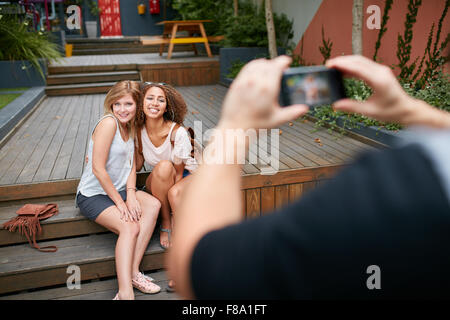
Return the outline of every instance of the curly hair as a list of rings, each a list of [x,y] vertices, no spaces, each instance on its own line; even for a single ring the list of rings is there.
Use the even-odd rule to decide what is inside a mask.
[[[144,83],[141,90],[143,98],[147,91],[153,87],[157,87],[161,89],[164,93],[166,98],[166,111],[163,115],[163,118],[166,120],[172,121],[182,125],[187,111],[187,106],[182,96],[175,88],[168,84],[158,83]],[[145,123],[145,114],[143,110],[143,103],[138,107],[136,116],[137,126],[139,129],[143,127]]]

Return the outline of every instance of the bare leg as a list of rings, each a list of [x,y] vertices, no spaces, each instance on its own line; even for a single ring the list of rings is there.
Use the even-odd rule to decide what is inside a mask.
[[[136,241],[136,246],[134,251],[134,255],[132,269],[132,274],[133,276],[139,272],[139,267],[144,254],[154,230],[154,229],[161,205],[158,199],[149,194],[142,191],[137,191],[136,196],[139,203],[141,207],[142,215],[139,221],[140,231]]]
[[[132,276],[132,265],[136,242],[140,229],[139,224],[135,222],[126,222],[120,219],[120,214],[118,210],[115,206],[111,206],[103,211],[97,218],[95,222],[105,227],[111,231],[119,235],[116,243],[115,254],[116,270],[119,288],[119,299],[123,300],[128,299],[134,299],[134,295],[131,278]]]
[[[175,222],[176,212],[181,200],[181,198],[183,191],[188,185],[191,180],[191,175],[188,176],[182,179],[170,188],[168,192],[168,198],[170,205],[172,209],[173,216],[172,217],[172,230],[173,230]],[[174,281],[171,279],[168,284],[169,287],[173,288],[175,285]]]
[[[166,160],[162,160],[154,167],[152,172],[147,180],[146,185],[147,190],[150,190],[152,195],[156,197],[161,203],[161,227],[164,229],[171,229],[171,217],[170,219],[171,208],[168,199],[168,190],[174,185],[175,179],[175,169],[173,166],[172,162]],[[170,247],[170,245],[167,232],[160,232],[160,242],[163,247]]]

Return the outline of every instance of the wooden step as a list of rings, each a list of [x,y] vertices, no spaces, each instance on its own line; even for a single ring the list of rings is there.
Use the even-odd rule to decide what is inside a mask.
[[[46,242],[41,243],[41,246],[56,245],[59,251],[52,253],[40,252],[26,244],[10,246],[0,248],[0,294],[50,286],[64,284],[68,278],[67,268],[73,264],[81,268],[81,281],[101,278],[115,275],[115,246],[117,235],[110,233],[106,233]],[[140,270],[145,271],[154,270],[163,268],[165,251],[159,246],[159,236],[153,236],[142,260]]]
[[[107,93],[110,89],[116,82],[104,82],[102,83],[75,84],[62,85],[52,86],[47,86],[45,90],[48,96],[60,96],[69,95],[90,94]]]
[[[73,84],[88,83],[111,82],[125,80],[131,80],[140,81],[140,75],[138,71],[119,71],[117,72],[102,72],[98,73],[94,72],[90,73],[61,74],[53,75],[49,75],[47,78],[47,85],[54,85]]]
[[[0,296],[0,300],[109,300],[114,297],[118,290],[118,283],[117,278],[98,281],[95,280],[91,282],[81,284],[81,288],[76,290],[69,290],[66,285],[61,286],[57,288],[34,290],[30,292]],[[145,274],[155,279],[153,282],[161,287],[161,291],[157,294],[144,294],[138,290],[134,290],[136,300],[177,300],[181,298],[175,293],[170,293],[166,291],[169,282],[166,271],[162,270],[157,270],[157,271]]]
[[[145,53],[159,53],[159,45],[140,45],[138,46],[129,47],[123,46],[125,47],[111,48],[105,48],[102,46],[94,48],[89,48],[89,49],[74,47],[72,54],[75,56],[84,55],[97,55],[120,54]],[[173,50],[175,52],[181,52],[192,51],[193,49],[192,45],[176,45]]]
[[[134,37],[130,37],[112,38],[86,38],[82,37],[78,38],[66,38],[66,42],[70,44],[95,43],[93,44],[112,43],[131,43],[138,42],[140,39],[139,35]]]
[[[37,241],[49,240],[104,232],[108,232],[108,230],[81,215],[79,209],[75,207],[74,195],[68,196],[45,198],[29,200],[13,201],[1,204],[0,209],[0,246],[28,243],[26,237],[18,232],[11,232],[3,228],[4,223],[17,216],[16,211],[26,203],[42,204],[55,203],[58,205],[59,213],[51,218],[41,221],[42,233],[36,237]]]
[[[108,64],[104,65],[85,65],[67,66],[61,65],[63,66],[48,66],[48,75],[64,74],[73,73],[71,74],[80,73],[94,73],[107,72],[130,71],[134,71],[138,70],[138,64],[119,64],[121,65],[113,64]]]

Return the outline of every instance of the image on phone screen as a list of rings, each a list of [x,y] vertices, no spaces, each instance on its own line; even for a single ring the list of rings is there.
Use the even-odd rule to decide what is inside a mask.
[[[316,106],[328,104],[345,97],[342,80],[337,70],[320,68],[321,70],[310,72],[311,68],[294,68],[296,69],[291,69],[283,75],[282,86],[283,101],[284,105],[297,104],[305,104],[311,106]]]

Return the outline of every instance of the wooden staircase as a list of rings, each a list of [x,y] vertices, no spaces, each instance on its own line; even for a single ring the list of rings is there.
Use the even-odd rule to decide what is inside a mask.
[[[81,215],[79,209],[75,208],[74,195],[66,195],[67,196],[52,197],[24,200],[6,201],[0,202],[0,225],[16,216],[16,212],[24,203],[57,203],[59,208],[59,214],[41,222],[42,228],[42,234],[37,238],[40,246],[56,245],[58,249],[55,253],[40,252],[29,245],[25,236],[21,236],[18,232],[12,233],[0,227],[0,297],[6,294],[18,293],[27,290],[59,285],[64,286],[71,273],[67,273],[68,266],[75,265],[81,268],[81,281],[105,278],[115,276],[115,262],[114,253],[117,236]],[[141,263],[141,270],[147,271],[160,269],[164,267],[164,251],[159,245],[159,233],[155,232]]]
[[[110,65],[108,69],[103,66],[83,66],[79,68],[75,67],[70,68],[60,67],[50,67],[48,70],[49,74],[47,78],[46,94],[49,96],[53,96],[74,95],[85,94],[106,93],[116,82],[124,80],[131,80],[140,81],[141,77],[139,71],[133,66],[129,66],[125,69],[116,70],[115,65]]]
[[[140,37],[123,37],[125,38],[107,39],[98,38],[92,39],[85,38],[71,39],[66,40],[68,44],[73,44],[73,48],[72,55],[93,55],[116,54],[145,53],[155,53],[159,52],[159,45],[143,45],[140,40]],[[181,45],[174,47],[174,51],[192,51],[193,49],[192,45]]]

